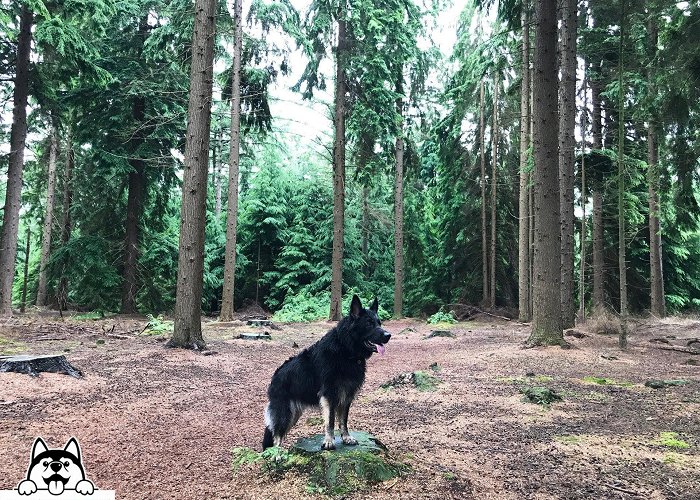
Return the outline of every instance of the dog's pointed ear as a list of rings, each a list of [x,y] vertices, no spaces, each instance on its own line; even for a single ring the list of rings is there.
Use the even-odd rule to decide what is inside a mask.
[[[378,311],[378,301],[376,297],[375,298],[370,307],[370,310],[377,314]]]
[[[46,444],[41,437],[37,437],[33,445],[32,452],[32,460],[42,453],[43,453],[49,450]]]
[[[76,439],[72,437],[66,444],[63,451],[73,454],[77,459],[79,463],[81,461],[81,457],[79,445]]]
[[[353,295],[353,296],[350,307],[350,314],[354,317],[359,317],[360,314],[362,309],[362,305],[360,300],[358,296],[357,295]]]

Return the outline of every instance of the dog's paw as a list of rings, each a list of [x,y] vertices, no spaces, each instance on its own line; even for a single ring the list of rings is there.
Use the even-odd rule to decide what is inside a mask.
[[[350,446],[354,446],[358,444],[358,441],[349,435],[342,437],[342,442],[346,445]]]
[[[323,450],[333,450],[336,448],[335,444],[334,439],[330,437],[326,437],[323,442],[321,448]]]
[[[94,491],[94,485],[88,480],[82,480],[77,483],[75,488],[76,492],[77,492],[83,495],[92,495]]]
[[[31,480],[24,480],[18,484],[18,493],[21,495],[28,495],[32,494],[37,491],[37,487],[35,483]]]

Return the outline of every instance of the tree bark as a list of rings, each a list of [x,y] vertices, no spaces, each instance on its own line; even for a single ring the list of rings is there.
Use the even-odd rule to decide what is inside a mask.
[[[402,100],[403,88],[403,72],[401,69],[399,78],[396,85],[396,92],[400,97],[396,100],[397,113],[399,117],[399,131],[396,138],[395,149],[395,188],[394,192],[395,224],[394,272],[395,276],[394,297],[394,311],[393,316],[396,318],[402,318],[404,266],[403,244],[404,236],[403,232],[404,220],[404,202],[403,198],[404,142],[402,126],[403,122],[403,104]]]
[[[577,0],[562,0],[562,24],[560,44],[560,66],[561,80],[559,86],[559,162],[561,237],[561,296],[563,328],[570,328],[574,326],[575,317],[574,294],[574,163],[576,99],[576,76]]]
[[[214,144],[212,148],[212,158],[213,172],[215,191],[215,218],[219,220],[222,208],[222,193],[221,170],[221,158],[219,154],[217,154],[219,145],[219,136],[217,132],[214,138]]]
[[[25,250],[25,254],[23,274],[23,281],[21,301],[20,308],[20,312],[24,313],[26,309],[27,297],[28,276],[29,266],[30,245],[31,237],[31,231],[29,225],[27,229]]]
[[[521,16],[522,34],[522,57],[521,72],[522,78],[521,91],[520,126],[520,153],[519,176],[519,217],[518,266],[519,314],[519,321],[524,322],[530,321],[529,274],[530,276],[529,241],[529,203],[528,186],[529,182],[528,161],[528,154],[530,143],[530,117],[529,102],[530,98],[529,41],[529,21],[528,2],[524,2]]]
[[[657,125],[654,112],[652,111],[647,132],[648,154],[648,168],[647,173],[648,187],[650,267],[650,291],[651,313],[658,317],[664,317],[666,313],[664,290],[662,259],[662,247],[659,214],[659,199],[658,195],[660,181],[658,159]],[[658,31],[655,17],[650,17],[648,29],[650,42],[650,50],[652,57],[655,57],[658,43]],[[653,66],[650,64],[650,74]],[[650,75],[650,82],[653,75]]]
[[[560,227],[557,139],[558,135],[556,42],[557,38],[556,0],[536,0],[536,23],[534,73],[534,103],[533,107],[534,123],[535,190],[535,236],[532,331],[527,343],[531,345],[554,345],[563,343],[561,308],[560,255]]]
[[[336,53],[336,77],[334,125],[335,131],[333,163],[333,187],[334,195],[333,228],[332,273],[331,290],[330,319],[334,321],[340,320],[342,316],[342,297],[344,238],[345,162],[345,146],[346,78],[345,74],[347,51],[347,41],[345,11],[341,6],[338,12],[338,41]]]
[[[209,136],[210,132],[216,4],[215,0],[196,0],[194,7],[195,17],[192,47],[192,57],[190,77],[190,86],[183,180],[177,287],[173,335],[166,346],[200,349],[205,347],[201,330],[201,304],[203,284],[203,262],[206,215],[206,198],[208,175]]]
[[[73,193],[72,185],[73,181],[74,151],[72,141],[72,122],[68,127],[66,134],[66,160],[64,172],[63,199],[63,214],[60,239],[61,247],[65,247],[70,240],[72,229],[71,209]],[[59,312],[66,310],[68,305],[68,279],[67,275],[68,267],[67,256],[65,256],[61,267],[61,271],[58,288],[56,294]]]
[[[491,219],[490,252],[490,263],[489,268],[490,274],[489,297],[489,305],[493,310],[496,305],[496,255],[497,193],[497,172],[498,150],[498,79],[495,75],[494,80],[493,124],[492,135],[492,164],[491,187]]]
[[[603,200],[603,187],[599,178],[597,182],[592,183],[593,215],[592,226],[593,250],[593,312],[602,311],[605,307],[604,282],[604,249]],[[600,83],[592,80],[591,85],[592,109],[592,119],[591,128],[593,149],[602,149],[602,120],[600,90]]]
[[[29,67],[31,48],[31,28],[33,21],[33,14],[24,3],[20,15],[20,22],[17,46],[16,69],[14,85],[13,119],[11,128],[9,162],[7,174],[7,184],[2,227],[0,235],[0,315],[12,315],[12,287],[15,274],[15,263],[16,259],[24,159],[24,152],[27,133],[27,106],[29,87]]]
[[[488,251],[486,216],[486,184],[485,171],[486,167],[485,158],[485,120],[484,83],[482,79],[480,86],[480,154],[481,172],[480,176],[481,198],[481,224],[482,256],[482,300],[484,304],[488,303],[489,297]]]
[[[624,66],[623,53],[626,23],[625,0],[621,0],[621,17],[620,28],[618,80],[619,89],[618,112],[619,116],[618,121],[618,216],[619,238],[618,253],[620,278],[619,282],[620,290],[620,323],[619,344],[620,348],[627,348],[627,279],[626,256],[625,221],[625,206],[624,202],[625,186],[624,144],[625,136],[625,110],[624,105],[625,101],[624,80]]]
[[[53,222],[54,204],[56,180],[56,169],[58,150],[58,128],[55,122],[52,126],[50,139],[51,143],[49,156],[47,190],[46,201],[46,209],[43,226],[42,242],[39,273],[39,279],[36,304],[39,306],[46,306],[47,302],[47,264],[50,256]]]
[[[584,97],[581,118],[581,133],[582,137],[581,146],[581,207],[582,211],[580,241],[580,263],[579,286],[579,322],[582,323],[586,321],[585,295],[586,248],[587,230],[586,210],[587,193],[585,163],[587,120],[588,106],[587,81],[584,76],[583,87],[583,93]]]
[[[132,158],[128,161],[132,169],[128,177],[128,188],[127,215],[124,248],[125,248],[121,307],[121,312],[127,314],[137,313],[136,298],[138,287],[138,274],[137,270],[139,253],[140,225],[143,214],[145,187],[146,182],[145,175],[145,163],[143,159],[137,157],[139,153],[139,147],[144,139],[141,130],[145,116],[145,110],[146,102],[144,97],[135,97],[132,106],[132,115],[135,126],[139,129],[133,135],[131,150]]]
[[[242,0],[234,0],[234,21],[235,29],[234,52],[231,103],[230,148],[228,193],[224,275],[222,299],[219,321],[229,321],[233,320],[234,306],[235,276],[237,233],[240,138],[241,97],[240,90],[242,63]]]

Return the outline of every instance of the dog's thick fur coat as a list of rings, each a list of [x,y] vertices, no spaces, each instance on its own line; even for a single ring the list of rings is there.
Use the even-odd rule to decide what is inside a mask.
[[[269,402],[265,411],[265,431],[262,445],[263,449],[281,445],[283,439],[292,426],[297,422],[306,407],[321,407],[324,424],[324,441],[321,449],[335,449],[334,438],[335,419],[337,418],[342,440],[347,445],[358,444],[348,433],[347,421],[350,405],[365,379],[366,361],[374,352],[384,353],[384,346],[391,336],[383,329],[377,314],[378,304],[376,298],[369,309],[364,309],[356,294],[352,299],[349,315],[344,318],[319,341],[283,363],[275,372],[268,390]]]

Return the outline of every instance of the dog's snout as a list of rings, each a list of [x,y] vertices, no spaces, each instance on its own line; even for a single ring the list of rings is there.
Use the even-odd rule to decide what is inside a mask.
[[[389,341],[391,337],[391,334],[387,333],[389,332],[384,331],[384,335],[385,343]]]
[[[50,468],[55,472],[57,472],[62,468],[62,464],[59,462],[54,462],[50,464]]]

